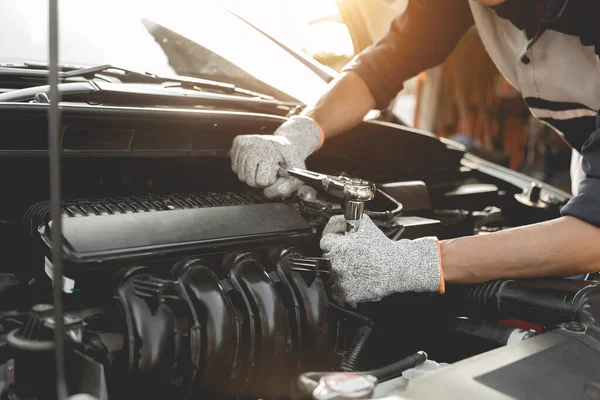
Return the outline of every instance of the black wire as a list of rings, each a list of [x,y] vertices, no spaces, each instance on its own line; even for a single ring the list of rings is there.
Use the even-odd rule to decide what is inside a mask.
[[[358,321],[362,321],[366,326],[373,327],[374,325],[373,320],[370,318],[364,315],[354,311],[350,310],[347,309],[332,302],[329,302],[329,306],[334,309],[343,314]]]
[[[364,349],[372,334],[372,326],[362,326],[356,335],[349,349],[343,354],[341,362],[340,369],[345,372],[356,372],[360,370],[359,360]]]
[[[50,0],[49,5],[49,72],[48,76],[50,89],[49,122],[49,156],[51,213],[52,225],[51,235],[52,239],[52,260],[54,272],[54,288],[53,292],[54,314],[54,336],[55,344],[57,399],[61,400],[66,399],[68,395],[65,377],[64,326],[63,296],[62,292],[63,282],[63,269],[61,253],[62,249],[61,194],[60,167],[60,126],[58,80],[58,0]]]
[[[332,302],[329,302],[329,306],[347,317],[351,318],[364,324],[359,330],[348,350],[343,354],[341,364],[341,370],[347,372],[355,372],[359,370],[359,359],[371,336],[374,324],[372,319],[364,315],[340,306]]]

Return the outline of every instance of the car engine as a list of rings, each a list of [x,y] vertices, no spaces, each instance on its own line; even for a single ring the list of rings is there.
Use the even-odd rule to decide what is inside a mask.
[[[64,268],[64,282],[53,283],[52,224],[49,214],[44,150],[22,150],[19,137],[0,138],[0,147],[14,149],[0,157],[0,168],[21,171],[18,177],[6,175],[5,187],[16,194],[3,199],[0,229],[4,261],[0,276],[0,383],[3,399],[53,399],[56,393],[52,284],[60,284],[64,292],[67,384],[71,393],[88,393],[100,399],[140,398],[201,399],[309,399],[327,372],[370,373],[379,380],[379,397],[396,392],[413,378],[419,391],[441,386],[440,382],[418,385],[474,359],[491,366],[483,357],[559,333],[584,335],[594,342],[600,289],[591,279],[504,280],[477,285],[449,286],[445,295],[404,293],[351,309],[335,303],[328,297],[330,268],[318,246],[322,231],[330,216],[344,213],[344,202],[323,191],[303,187],[297,197],[271,201],[236,180],[226,155],[234,136],[244,133],[270,133],[282,119],[235,113],[187,113],[102,110],[101,115],[83,106],[64,111],[62,233]],[[556,217],[566,198],[556,189],[525,180],[468,155],[452,144],[408,129],[398,136],[398,128],[387,124],[368,123],[334,140],[307,161],[309,169],[337,176],[359,177],[377,182],[376,196],[364,210],[392,240],[433,235],[443,238],[479,235]],[[44,135],[44,113],[10,114],[31,136],[26,145],[36,147],[36,134]],[[494,376],[486,385],[506,394]],[[379,143],[364,147],[369,135],[378,135]],[[407,149],[429,153],[427,163]],[[508,363],[523,359],[525,353],[505,357]],[[400,154],[390,154],[389,148],[406,149]],[[396,385],[385,390],[388,380]]]

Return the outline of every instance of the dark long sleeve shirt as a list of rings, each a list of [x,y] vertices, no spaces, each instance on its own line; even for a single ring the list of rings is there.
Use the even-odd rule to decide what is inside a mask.
[[[475,24],[467,0],[409,0],[408,6],[403,14],[394,20],[388,33],[380,40],[365,50],[352,61],[345,69],[354,71],[365,81],[377,103],[377,107],[384,109],[402,88],[405,81],[425,70],[441,64],[448,56],[468,29]]]
[[[488,52],[502,73],[523,96],[534,116],[554,128],[581,156],[581,167],[584,175],[573,198],[562,210],[563,215],[570,215],[600,227],[600,61],[598,57],[600,53],[600,0],[510,0],[492,9],[471,0],[409,0],[406,11],[394,20],[388,33],[381,39],[358,55],[345,69],[355,72],[364,80],[380,109],[384,109],[402,88],[405,81],[423,71],[438,65],[449,55],[466,31],[475,23]]]

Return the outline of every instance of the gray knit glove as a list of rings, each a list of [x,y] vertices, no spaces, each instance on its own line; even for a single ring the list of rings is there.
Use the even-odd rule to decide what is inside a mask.
[[[304,160],[322,144],[323,136],[320,128],[311,118],[297,116],[292,117],[278,128],[273,135],[247,135],[237,136],[234,140],[231,152],[232,168],[233,172],[237,174],[240,180],[252,187],[264,188],[264,193],[267,198],[282,198],[291,196],[303,183],[297,179],[289,177],[278,177],[279,166],[305,168]]]
[[[345,221],[342,215],[332,217],[325,229],[320,244],[325,257],[329,258],[332,265],[332,295],[336,301],[354,306],[361,302],[378,301],[387,296],[399,292],[443,292],[443,287],[438,242],[436,237],[427,237],[414,240],[406,240],[394,241],[388,238],[373,222],[368,216],[364,215],[357,232],[345,234]]]

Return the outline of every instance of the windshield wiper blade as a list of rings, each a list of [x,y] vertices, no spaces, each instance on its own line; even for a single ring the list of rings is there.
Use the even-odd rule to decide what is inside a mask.
[[[272,96],[237,87],[232,84],[192,77],[170,76],[159,76],[155,74],[146,72],[139,72],[107,64],[90,67],[66,66],[60,66],[59,79],[63,82],[75,78],[83,78],[89,80],[102,76],[107,76],[116,78],[123,83],[137,83],[164,84],[170,87],[174,84],[184,89],[204,91],[214,91],[225,94],[238,95],[258,98],[266,100],[277,100]],[[21,64],[0,64],[0,75],[10,72],[11,75],[17,75],[20,73],[33,77],[45,77],[48,73],[47,64],[31,62]]]
[[[87,80],[76,82],[62,83],[58,85],[62,103],[85,103],[93,105],[136,107],[196,107],[223,110],[234,110],[291,116],[298,112],[300,106],[296,103],[284,102],[277,100],[268,100],[223,94],[219,93],[192,91],[182,92],[165,90],[161,87],[149,85],[140,85]],[[45,85],[16,90],[0,94],[0,102],[36,102],[36,96],[49,92],[49,86]]]
[[[40,71],[43,73],[47,73],[49,69],[49,65],[46,63],[31,61],[21,63],[0,63],[0,68],[6,68],[22,70],[35,71]],[[63,64],[59,64],[59,74],[66,71],[78,70],[84,68],[84,66],[77,65]]]

